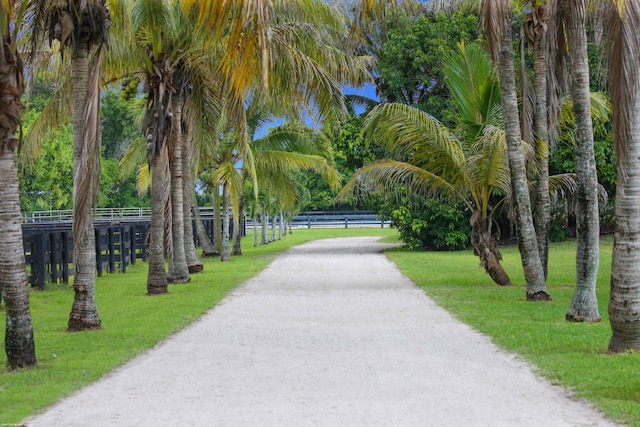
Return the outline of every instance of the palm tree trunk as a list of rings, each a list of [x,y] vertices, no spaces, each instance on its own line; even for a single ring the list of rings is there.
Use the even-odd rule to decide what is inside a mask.
[[[254,214],[253,223],[253,231],[254,243],[254,247],[257,247],[258,245],[258,236],[257,223],[258,219],[257,210]]]
[[[215,249],[208,236],[201,216],[199,208],[196,203],[196,199],[193,193],[193,188],[191,188],[191,211],[194,217],[194,221],[196,225],[196,230],[200,244],[202,248],[202,257],[211,257],[220,255],[220,253]]]
[[[640,72],[637,67],[640,48],[640,34],[637,29],[640,22],[640,5],[634,1],[623,2],[624,11],[617,8],[612,1],[607,7],[607,22],[605,28],[612,43],[609,55],[611,90],[613,110],[613,137],[616,144],[618,173],[616,199],[616,228],[614,240],[610,298],[608,309],[612,333],[608,349],[613,352],[621,352],[631,350],[640,351],[640,181],[640,114]]]
[[[232,254],[238,256],[242,255],[241,241],[242,233],[242,221],[244,206],[244,195],[240,194],[238,197],[238,207],[237,212],[234,213],[234,218],[233,241],[233,249]]]
[[[276,241],[276,230],[277,216],[275,215],[274,214],[271,218],[271,241],[274,242]]]
[[[261,205],[261,241],[262,245],[264,245],[268,244],[268,217],[266,213],[266,209],[264,205]]]
[[[0,236],[0,286],[4,294],[6,317],[5,351],[7,356],[7,368],[14,369],[36,365],[36,358],[33,327],[30,311],[28,281],[25,264],[21,223],[16,149],[18,142],[18,128],[20,127],[23,108],[20,99],[23,92],[23,71],[21,59],[13,56],[11,50],[2,48],[12,45],[10,37],[2,35],[9,30],[0,27],[0,93],[4,94],[0,98],[0,201],[0,225],[2,229]]]
[[[88,44],[86,40],[79,40],[73,50],[72,56],[73,92],[73,109],[72,113],[74,161],[73,210],[74,261],[75,265],[73,286],[75,295],[69,318],[67,332],[101,328],[101,322],[95,301],[95,280],[96,268],[95,245],[95,234],[93,224],[93,206],[96,189],[90,182],[87,186],[87,180],[93,179],[89,174],[100,172],[92,169],[91,162],[95,160],[86,155],[88,143],[85,132],[86,125],[85,118],[85,113],[89,96],[89,77]]]
[[[173,96],[171,104],[172,122],[170,138],[171,154],[170,164],[171,172],[171,215],[172,253],[168,275],[168,283],[184,283],[190,280],[189,272],[186,260],[184,238],[184,214],[182,156],[182,134],[181,130],[182,102],[180,96]]]
[[[500,262],[502,258],[492,232],[492,222],[491,218],[482,218],[481,211],[477,211],[472,215],[471,222],[472,229],[471,236],[471,242],[474,249],[474,253],[481,259],[481,265],[494,281],[497,284],[501,286],[509,286],[513,284]]]
[[[571,63],[571,94],[573,101],[575,121],[576,149],[577,200],[576,215],[577,237],[576,268],[576,287],[566,319],[570,321],[584,321],[597,322],[601,320],[598,310],[596,291],[596,285],[599,262],[599,221],[597,175],[594,150],[594,140],[591,113],[589,71],[586,28],[586,13],[584,0],[569,0],[565,6],[567,38],[569,45],[569,55]]]
[[[222,253],[222,230],[220,198],[220,190],[219,185],[215,185],[214,190],[212,196],[213,200],[214,220],[214,241],[213,243],[216,251],[220,254]]]
[[[184,238],[185,256],[188,267],[188,273],[193,274],[203,272],[203,266],[196,253],[193,230],[192,211],[192,207],[194,204],[194,189],[191,171],[191,140],[188,136],[188,131],[186,130],[182,133],[183,179],[183,216]]]
[[[283,236],[286,235],[286,225],[284,219],[284,215],[281,209],[280,214],[280,222],[279,226],[280,235],[279,239],[282,239]]]
[[[147,285],[147,291],[148,295],[164,294],[168,292],[168,284],[164,260],[164,173],[165,171],[163,155],[156,155],[152,162],[151,205],[151,215],[149,253],[149,263]],[[166,151],[166,146],[161,149]]]
[[[549,128],[547,92],[548,88],[547,79],[547,54],[543,42],[546,38],[546,27],[543,23],[546,17],[545,7],[537,5],[534,0],[533,7],[543,16],[538,16],[543,22],[537,23],[535,30],[534,53],[534,71],[535,75],[534,82],[535,101],[534,122],[534,131],[539,143],[545,145],[536,151],[540,153],[538,158],[539,168],[533,219],[536,232],[538,249],[545,279],[548,274],[548,255],[550,220],[549,162]]]
[[[512,16],[511,3],[507,6],[503,6],[507,9],[504,13],[505,21],[500,41],[499,66],[499,77],[501,86],[503,115],[511,176],[512,191],[515,201],[519,246],[524,274],[527,286],[526,297],[528,301],[545,300],[550,300],[538,251],[536,234],[533,224],[531,208],[522,143],[516,87],[514,63],[514,55],[510,17]]]
[[[230,191],[228,183],[223,183],[223,193],[222,197],[223,201],[222,206],[222,244],[221,261],[226,261],[230,260],[230,214],[229,210],[230,206]]]

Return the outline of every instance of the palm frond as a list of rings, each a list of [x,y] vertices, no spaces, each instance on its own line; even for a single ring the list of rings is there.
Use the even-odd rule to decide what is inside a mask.
[[[34,122],[23,140],[23,144],[21,150],[21,154],[23,168],[27,168],[32,167],[37,160],[39,156],[41,145],[49,137],[54,136],[60,126],[70,121],[71,113],[72,89],[71,76],[67,75],[63,83],[59,86]]]
[[[503,32],[507,26],[511,25],[512,0],[481,0],[480,5],[480,13],[481,27],[484,31],[485,38],[487,42],[488,49],[494,62],[497,63],[499,58],[499,51]]]
[[[469,157],[468,166],[469,185],[489,189],[498,189],[505,193],[509,191],[511,186],[508,159],[508,155],[504,130],[494,127],[488,127],[480,138],[477,139],[471,150],[474,155]]]
[[[455,197],[460,195],[457,189],[445,179],[417,166],[404,162],[386,159],[369,164],[356,171],[352,177],[338,194],[336,200],[345,200],[353,193],[357,191],[368,191],[381,190],[393,192],[404,186],[418,193],[428,196],[433,196],[444,193]],[[463,201],[467,202],[463,197]]]
[[[396,151],[401,158],[410,158],[409,162],[429,170],[434,174],[452,176],[464,170],[466,161],[464,151],[459,140],[454,137],[447,128],[434,118],[421,110],[402,104],[380,104],[368,114],[363,127],[363,136],[368,139],[374,137],[388,144],[390,148]]]

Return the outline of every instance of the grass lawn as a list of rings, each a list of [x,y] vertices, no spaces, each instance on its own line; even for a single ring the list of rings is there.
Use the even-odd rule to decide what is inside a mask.
[[[256,248],[252,247],[253,237],[247,237],[243,242],[244,255],[222,264],[218,259],[204,260],[205,273],[193,276],[190,284],[170,285],[169,295],[146,297],[146,264],[141,262],[123,274],[105,275],[97,280],[97,304],[103,324],[102,331],[68,334],[64,332],[74,293],[69,286],[52,286],[46,291],[31,291],[31,302],[39,367],[11,373],[5,369],[6,357],[3,347],[0,354],[0,423],[16,423],[98,378],[187,325],[219,302],[226,293],[265,267],[274,256],[292,246],[319,238],[367,235],[382,235],[393,241],[397,235],[393,229],[300,229],[280,241]],[[413,252],[401,249],[387,251],[388,256],[433,299],[463,321],[491,337],[499,346],[518,353],[539,367],[540,372],[555,382],[570,387],[576,395],[590,400],[613,418],[640,427],[640,354],[609,355],[606,350],[610,332],[606,311],[608,296],[612,240],[606,238],[602,244],[599,289],[600,312],[604,320],[598,324],[569,324],[563,319],[570,302],[575,280],[575,242],[552,245],[550,254],[549,289],[554,301],[547,303],[526,303],[524,286],[502,288],[495,285],[479,266],[479,260],[470,252]],[[517,247],[503,249],[505,267],[514,283],[524,283]],[[5,323],[4,311],[0,311],[0,322]]]
[[[611,418],[633,426],[640,426],[640,354],[627,353],[618,355],[608,354],[607,347],[611,334],[607,313],[611,267],[612,237],[604,237],[601,244],[601,260],[598,281],[598,299],[602,322],[594,324],[567,323],[564,319],[572,298],[575,281],[575,241],[551,245],[548,284],[553,301],[546,303],[529,303],[525,301],[525,285],[501,288],[495,285],[479,266],[479,261],[471,251],[438,253],[432,252],[411,252],[403,249],[387,251],[387,255],[397,264],[402,271],[440,305],[452,313],[459,319],[492,338],[497,345],[520,355],[537,366],[539,371],[554,383],[563,385],[572,390],[575,396],[589,400]],[[516,246],[503,249],[504,265],[514,283],[525,284],[518,251]]]
[[[356,229],[300,229],[282,240],[254,249],[252,234],[243,240],[243,257],[232,257],[231,261],[222,263],[219,258],[202,260],[206,270],[201,274],[193,275],[190,283],[170,285],[168,295],[146,297],[147,264],[142,262],[128,268],[127,273],[106,274],[96,280],[96,302],[102,322],[102,330],[82,333],[65,333],[73,298],[71,285],[50,285],[46,291],[31,290],[30,298],[38,364],[38,368],[13,372],[7,371],[4,345],[5,311],[0,309],[0,322],[3,334],[0,350],[0,425],[16,423],[90,383],[186,326],[214,306],[231,290],[263,269],[275,255],[295,245],[322,238],[367,235],[396,236],[395,230],[375,228]]]

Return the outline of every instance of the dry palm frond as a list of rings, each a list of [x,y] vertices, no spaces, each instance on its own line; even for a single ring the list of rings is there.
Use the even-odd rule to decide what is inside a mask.
[[[511,0],[481,0],[480,5],[480,13],[481,27],[483,28],[485,37],[487,41],[488,49],[494,62],[497,63],[500,56],[499,52],[503,33],[506,27],[511,25],[511,13],[512,9]]]

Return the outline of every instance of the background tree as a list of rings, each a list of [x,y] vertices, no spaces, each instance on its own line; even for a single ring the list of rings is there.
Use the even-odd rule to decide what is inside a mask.
[[[455,123],[456,108],[452,103],[443,73],[442,61],[447,54],[456,49],[456,44],[462,41],[468,44],[478,38],[478,15],[458,11],[448,14],[443,11],[426,13],[416,18],[408,17],[397,19],[390,29],[379,53],[376,84],[377,91],[382,101],[400,103],[414,106],[429,113],[449,127]]]

